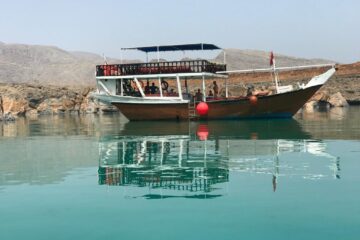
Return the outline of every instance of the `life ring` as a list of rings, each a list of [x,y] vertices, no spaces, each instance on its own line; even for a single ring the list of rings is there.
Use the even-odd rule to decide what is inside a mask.
[[[169,86],[169,85],[167,81],[162,80],[161,83],[162,90],[167,91]]]

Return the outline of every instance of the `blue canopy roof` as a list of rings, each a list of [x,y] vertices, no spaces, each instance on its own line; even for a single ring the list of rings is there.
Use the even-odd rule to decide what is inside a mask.
[[[154,46],[144,47],[140,47],[126,48],[122,48],[122,50],[137,50],[142,51],[147,53],[149,52],[174,51],[178,51],[197,50],[211,50],[222,49],[217,46],[213,44],[197,43],[199,44],[193,44],[173,45]]]

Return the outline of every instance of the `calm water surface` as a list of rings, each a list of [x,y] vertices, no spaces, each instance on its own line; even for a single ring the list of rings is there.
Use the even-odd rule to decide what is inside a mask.
[[[127,122],[121,115],[85,116],[44,116],[33,119],[21,118],[15,123],[0,123],[0,239],[210,239],[360,239],[360,107],[352,107],[348,109],[333,109],[327,112],[303,113],[290,120],[223,121],[194,123],[158,122]]]

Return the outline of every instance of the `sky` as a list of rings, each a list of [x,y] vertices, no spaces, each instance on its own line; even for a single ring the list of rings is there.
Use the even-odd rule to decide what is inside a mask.
[[[343,63],[360,62],[360,0],[301,0],[297,1],[289,0],[266,1],[256,0],[247,1],[233,0],[151,0],[64,0],[60,1],[50,0],[0,0],[0,41],[7,43],[16,43],[46,45],[51,45],[72,51],[84,51],[102,54],[111,57],[121,58],[120,48],[127,47],[195,43],[212,43],[224,48],[252,49],[270,51],[296,57],[328,59]]]

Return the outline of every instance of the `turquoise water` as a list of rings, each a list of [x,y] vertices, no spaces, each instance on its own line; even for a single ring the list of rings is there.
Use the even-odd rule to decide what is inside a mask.
[[[120,115],[86,116],[44,116],[32,119],[22,117],[15,123],[0,123],[0,239],[199,239],[360,239],[360,108],[352,107],[348,109],[334,109],[329,112],[318,112],[298,115],[292,120],[227,121],[194,123],[158,122],[128,122]]]

